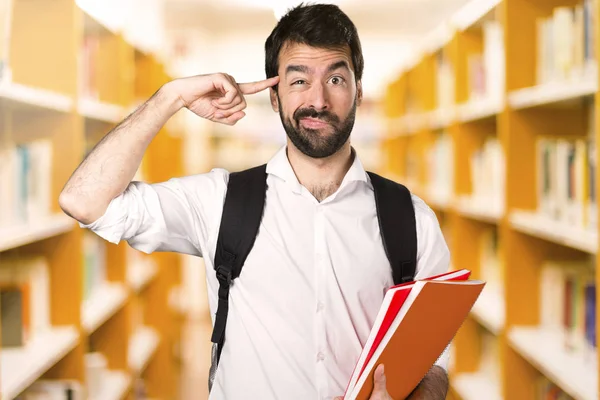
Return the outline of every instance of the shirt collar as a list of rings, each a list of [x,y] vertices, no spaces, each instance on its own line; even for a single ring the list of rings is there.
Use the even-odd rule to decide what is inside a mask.
[[[267,173],[278,177],[290,185],[294,191],[300,193],[302,190],[302,186],[299,182],[295,174],[287,156],[287,145],[283,145],[270,160],[267,164]],[[354,148],[352,148],[353,162],[350,168],[347,172],[340,186],[340,190],[351,182],[361,181],[368,184],[370,181],[361,161]]]

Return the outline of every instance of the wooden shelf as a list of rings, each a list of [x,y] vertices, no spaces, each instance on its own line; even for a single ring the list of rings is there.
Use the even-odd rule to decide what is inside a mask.
[[[460,214],[466,217],[488,223],[495,224],[499,222],[503,215],[503,211],[497,208],[495,209],[489,205],[486,201],[471,198],[467,196],[459,196],[452,207]]]
[[[128,266],[127,275],[128,273],[127,280],[129,285],[133,290],[134,292],[138,293],[144,289],[156,276],[158,272],[158,268],[155,263],[151,262],[136,262]]]
[[[500,4],[501,4],[501,0],[483,0],[479,1],[470,1],[466,3],[466,5],[451,16],[450,20],[453,26],[460,30],[464,30],[475,24],[488,13]]]
[[[502,400],[501,391],[499,384],[494,378],[481,373],[462,373],[452,377],[452,386],[461,398],[463,400],[479,400],[483,399],[490,400]]]
[[[451,125],[454,121],[456,117],[456,110],[448,108],[449,109],[443,108],[431,112],[428,119],[430,129],[437,130],[445,129]]]
[[[428,187],[426,194],[426,200],[429,206],[433,208],[436,208],[440,210],[445,210],[451,208],[453,202],[452,198],[454,197],[449,194],[445,193],[433,187]]]
[[[593,95],[597,92],[598,88],[597,80],[595,74],[591,77],[586,79],[554,82],[517,90],[512,92],[508,96],[508,104],[514,109],[523,109],[540,106],[549,105],[555,105]]]
[[[93,352],[102,354],[110,371],[101,400],[129,398],[133,372],[127,362],[144,375],[136,376],[147,389],[147,397],[164,399],[176,397],[180,371],[177,359],[168,357],[174,345],[178,345],[185,320],[170,309],[168,301],[172,288],[180,286],[182,259],[176,254],[152,254],[141,257],[150,262],[145,268],[128,270],[128,243],[109,243],[80,228],[77,221],[60,211],[57,200],[66,183],[83,160],[112,127],[122,121],[132,110],[131,106],[143,104],[162,86],[173,79],[166,61],[156,54],[140,51],[129,43],[123,32],[106,26],[115,17],[109,8],[91,5],[96,1],[85,1],[86,7],[79,1],[11,0],[6,17],[8,31],[0,33],[0,41],[9,52],[10,64],[0,81],[0,141],[13,158],[5,172],[14,169],[14,179],[1,186],[0,197],[6,197],[5,207],[11,207],[17,193],[21,202],[51,210],[48,216],[36,208],[30,217],[14,224],[7,218],[0,228],[0,259],[7,257],[6,268],[33,265],[29,282],[48,294],[46,315],[52,324],[73,327],[74,331],[54,330],[39,338],[24,350],[2,349],[0,389],[3,399],[13,398],[20,390],[41,379],[70,380],[86,390],[86,354]],[[187,130],[192,129],[189,121],[178,117],[164,126],[145,152],[142,169],[146,182],[156,183],[190,173],[182,155],[187,145]],[[49,165],[45,153],[38,163],[38,139],[54,153]],[[90,281],[109,282],[88,295],[85,288]],[[37,315],[36,306],[47,300],[32,296],[32,312]],[[105,19],[89,14],[90,10],[100,11],[101,7],[107,14]],[[15,280],[17,275],[3,271],[3,281]],[[150,327],[138,332],[134,330],[140,320]],[[19,280],[28,278],[18,273]]]
[[[501,289],[492,283],[488,283],[477,300],[472,309],[472,314],[478,322],[495,335],[499,335],[503,331],[505,323],[505,301]]]
[[[75,221],[68,216],[62,213],[58,213],[31,223],[25,224],[18,224],[14,226],[0,227],[0,252],[18,247],[45,239],[68,232],[75,227]]]
[[[0,103],[7,102],[11,107],[20,108],[24,108],[29,110],[36,109],[49,110],[64,113],[72,111],[74,104],[73,99],[66,95],[42,89],[5,81],[0,81]]]
[[[555,380],[579,399],[598,398],[598,369],[594,366],[588,371],[566,359],[561,340],[550,337],[545,332],[513,331],[516,353],[506,342],[509,328],[537,325],[541,319],[564,319],[571,308],[592,321],[581,329],[589,339],[600,313],[594,283],[600,282],[600,265],[598,261],[599,227],[587,225],[600,214],[599,204],[589,204],[590,195],[597,186],[595,154],[600,153],[600,90],[599,79],[600,29],[588,21],[600,21],[599,0],[470,0],[414,45],[420,51],[410,55],[400,72],[389,82],[382,99],[385,117],[402,121],[402,129],[395,125],[382,142],[382,172],[390,176],[411,176],[415,186],[406,185],[433,208],[450,251],[454,268],[470,268],[473,277],[489,282],[453,340],[450,383],[464,399],[484,398],[531,399],[544,395],[541,380]],[[561,293],[560,301],[551,308],[542,307],[540,293],[546,293],[549,285],[566,284],[567,275],[556,272],[554,283],[545,273],[550,268],[574,269],[577,281],[587,289]],[[541,212],[548,206],[562,205],[562,223]],[[485,371],[490,378],[474,372],[491,356],[498,361],[498,366]],[[440,196],[442,171],[453,197]],[[595,348],[587,355],[595,365],[600,363],[600,352]],[[450,105],[454,116],[450,119],[441,106]],[[398,132],[417,133],[409,138],[398,138]],[[439,140],[439,130],[443,128],[448,140]],[[566,200],[569,187],[577,195]],[[561,42],[551,35],[560,29]],[[427,110],[425,120],[416,111]],[[576,269],[578,264],[586,264],[589,268]]]
[[[472,101],[468,103],[460,105],[458,108],[458,118],[462,123],[477,121],[496,117],[502,110],[502,105],[500,102],[489,100],[478,100],[476,101]]]
[[[401,183],[407,187],[412,193],[419,195],[422,191],[421,185],[419,184],[418,179],[411,177],[407,177],[400,180],[396,180],[396,181]],[[425,197],[427,196],[422,196]]]
[[[148,364],[155,352],[160,342],[160,338],[158,334],[153,328],[143,327],[137,329],[135,333],[132,335],[128,354],[128,363],[132,371],[138,375],[142,373]]]
[[[89,99],[81,99],[78,104],[78,112],[83,116],[89,119],[114,124],[118,123],[125,117],[125,109],[117,105],[105,103]]]
[[[131,376],[124,372],[120,371],[107,371],[104,378],[105,380],[103,385],[104,389],[101,395],[95,397],[91,397],[90,400],[120,400],[124,398],[132,384],[132,380]]]
[[[598,233],[562,224],[540,215],[538,213],[525,211],[512,211],[509,217],[512,227],[519,231],[545,240],[593,254],[597,253],[598,243]]]
[[[179,315],[187,315],[190,311],[188,302],[186,301],[187,297],[182,286],[172,288],[169,294],[169,303],[170,309],[177,313]]]
[[[405,116],[400,119],[401,131],[401,136],[408,136],[416,134],[420,130],[427,126],[428,117],[427,113],[423,112],[418,114],[409,114]]]
[[[123,307],[126,303],[128,294],[125,285],[118,283],[104,283],[93,292],[90,297],[82,306],[82,327],[87,334],[91,334]]]
[[[0,383],[2,381],[1,398],[5,400],[13,399],[51,368],[78,344],[79,336],[75,327],[66,327],[62,328],[53,328],[49,331],[36,337],[25,348],[3,349],[0,353]]]
[[[596,400],[598,396],[598,376],[597,359],[595,355],[591,355],[587,361],[581,353],[570,353],[564,349],[565,338],[562,332],[554,332],[536,328],[516,327],[510,329],[508,333],[509,344],[523,357],[542,372],[548,378],[577,400]]]

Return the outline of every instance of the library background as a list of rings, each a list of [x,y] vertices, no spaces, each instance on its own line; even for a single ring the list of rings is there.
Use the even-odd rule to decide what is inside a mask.
[[[454,340],[450,362],[450,399],[598,399],[597,298],[598,207],[596,163],[598,126],[598,0],[440,0],[356,2],[336,1],[357,22],[365,53],[365,103],[359,109],[352,141],[367,168],[402,182],[434,208],[451,251],[451,268],[466,268],[488,283]],[[168,253],[145,255],[123,244],[113,245],[82,229],[58,208],[57,195],[74,169],[104,135],[164,83],[176,77],[212,72],[228,72],[240,82],[264,78],[264,41],[281,12],[294,2],[179,0],[0,0],[0,397],[4,399],[206,399],[211,327],[202,259]],[[171,119],[150,146],[135,179],[153,183],[218,167],[236,170],[266,162],[286,140],[278,116],[269,108],[267,92],[248,97],[247,117],[232,127],[207,122],[184,110]]]

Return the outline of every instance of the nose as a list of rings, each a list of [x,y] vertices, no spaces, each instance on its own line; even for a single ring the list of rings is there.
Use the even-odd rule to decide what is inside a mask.
[[[322,110],[327,109],[329,105],[328,102],[328,98],[326,88],[324,84],[319,82],[317,83],[313,83],[309,91],[309,98],[308,100],[309,106],[317,110]]]

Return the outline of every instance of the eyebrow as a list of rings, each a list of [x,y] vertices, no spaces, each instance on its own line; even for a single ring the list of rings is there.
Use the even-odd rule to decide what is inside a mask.
[[[286,69],[286,75],[292,72],[299,72],[307,74],[310,72],[310,68],[304,65],[288,65]],[[332,64],[327,68],[327,72],[329,73],[342,68],[350,70],[348,63],[344,60],[336,62]]]
[[[348,63],[344,60],[341,60],[329,66],[327,72],[332,72],[338,69],[342,69],[341,68],[345,69],[350,70]]]
[[[309,69],[307,66],[301,65],[288,65],[286,69],[286,75],[290,73],[291,72],[299,72],[307,74],[309,73]]]

